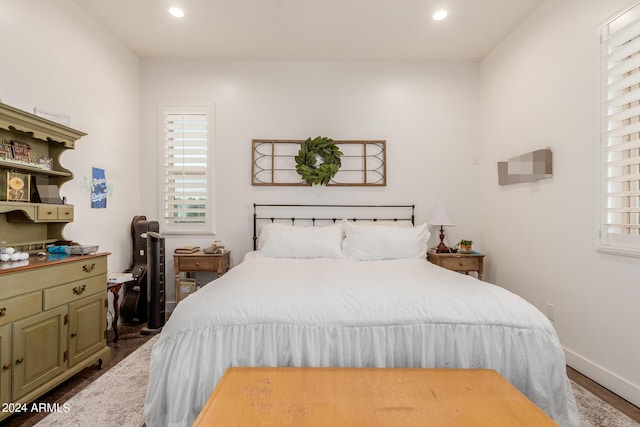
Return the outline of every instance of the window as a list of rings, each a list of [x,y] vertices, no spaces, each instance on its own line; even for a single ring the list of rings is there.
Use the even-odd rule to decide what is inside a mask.
[[[210,107],[163,107],[162,112],[162,132],[164,143],[161,169],[162,195],[161,205],[162,231],[169,234],[197,234],[213,232],[212,212],[213,208],[212,155],[209,126],[211,121]]]
[[[629,255],[640,256],[640,62],[640,2],[605,23],[601,29],[602,116],[601,129],[601,208],[600,241],[599,250]]]

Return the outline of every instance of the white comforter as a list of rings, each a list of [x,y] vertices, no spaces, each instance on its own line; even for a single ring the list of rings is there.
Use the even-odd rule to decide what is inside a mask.
[[[345,259],[323,259],[301,260],[269,258],[251,252],[241,264],[181,302],[174,311],[152,350],[149,385],[145,410],[146,426],[190,426],[228,366],[327,366],[350,367],[451,367],[495,369],[562,426],[578,425],[578,416],[571,387],[566,375],[564,355],[555,331],[546,317],[523,299],[499,287],[437,267],[424,260],[352,261]]]

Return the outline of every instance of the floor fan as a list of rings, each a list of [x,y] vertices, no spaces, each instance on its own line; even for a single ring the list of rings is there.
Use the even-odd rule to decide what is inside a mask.
[[[147,291],[148,313],[148,325],[141,330],[141,334],[148,335],[153,335],[160,332],[165,323],[165,238],[158,233],[150,231],[146,233],[147,247]]]

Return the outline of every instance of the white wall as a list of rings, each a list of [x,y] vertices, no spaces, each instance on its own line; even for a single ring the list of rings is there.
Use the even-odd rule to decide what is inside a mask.
[[[600,254],[595,251],[597,222],[597,165],[599,82],[599,25],[626,5],[627,0],[591,1],[586,8],[583,0],[548,0],[481,63],[481,129],[480,216],[482,228],[481,239],[491,257],[487,275],[490,281],[513,291],[536,305],[544,312],[547,302],[555,306],[555,325],[567,353],[568,364],[640,406],[640,311],[637,306],[640,299],[640,259]],[[529,184],[498,187],[496,162],[545,147],[553,149],[553,178]]]
[[[463,237],[478,241],[477,209],[477,166],[471,166],[477,152],[478,83],[477,64],[324,62],[212,61],[165,61],[143,60],[141,66],[143,126],[143,150],[149,161],[145,166],[142,188],[143,212],[157,212],[157,172],[159,143],[158,106],[162,104],[215,104],[215,193],[216,239],[221,239],[232,252],[232,263],[238,263],[252,246],[252,203],[299,203],[416,203],[417,222],[425,222],[433,207],[440,204],[448,206],[457,227],[449,229],[450,244]],[[302,139],[319,135],[328,136],[335,139],[383,139],[387,141],[387,186],[383,188],[346,187],[342,188],[251,187],[251,138]],[[184,244],[210,245],[214,236],[167,236],[167,251]],[[167,271],[167,301],[173,301],[174,293],[171,271]]]
[[[121,271],[131,265],[131,250],[130,223],[133,216],[139,212],[140,177],[138,164],[140,160],[139,60],[73,3],[68,0],[0,0],[0,49],[2,56],[0,71],[0,97],[4,103],[31,112],[36,107],[71,115],[71,126],[89,134],[78,141],[76,150],[65,152],[61,159],[63,165],[74,172],[74,179],[63,186],[61,193],[75,208],[75,221],[64,228],[65,237],[83,244],[98,244],[101,251],[112,252],[108,262],[110,271]],[[91,179],[92,167],[105,168],[107,181],[113,185],[114,193],[107,203],[107,209],[90,209],[90,194],[81,184],[85,178]]]

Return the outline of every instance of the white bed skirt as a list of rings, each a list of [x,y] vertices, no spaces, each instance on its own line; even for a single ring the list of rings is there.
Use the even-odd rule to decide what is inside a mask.
[[[292,287],[274,287],[261,280],[262,291],[250,285],[244,286],[244,274],[238,266],[211,286],[205,287],[180,303],[152,351],[148,394],[145,409],[147,426],[189,426],[195,419],[224,372],[229,366],[364,367],[483,368],[496,370],[559,424],[563,426],[577,426],[578,415],[572,390],[567,377],[563,351],[554,330],[537,310],[515,295],[466,277],[458,289],[454,283],[464,276],[440,269],[431,271],[432,280],[446,281],[446,287],[437,286],[425,297],[428,303],[416,297],[415,305],[421,309],[430,304],[439,307],[451,295],[441,290],[452,286],[454,294],[469,294],[476,299],[478,312],[465,315],[469,318],[487,316],[481,312],[499,311],[500,321],[491,320],[487,322],[451,320],[458,316],[449,306],[429,311],[428,321],[411,320],[411,315],[395,323],[392,316],[380,323],[380,313],[371,314],[378,322],[372,325],[365,314],[360,312],[356,302],[374,293],[370,288],[361,294],[353,290],[334,307],[325,306],[324,293],[332,294],[331,286],[324,287],[320,293],[309,295],[312,303],[302,307]],[[289,323],[287,308],[306,312],[308,318],[300,324]],[[345,325],[327,320],[346,307],[353,317]],[[279,299],[285,302],[281,313],[266,315],[253,311],[266,310]],[[512,318],[523,309],[525,317],[535,315],[532,327],[524,326]],[[483,287],[489,287],[487,301],[497,300],[499,305],[485,304],[477,293]],[[394,294],[410,292],[401,285],[393,284]],[[256,305],[242,306],[241,300],[258,301]],[[405,310],[404,305],[396,305],[394,311]],[[392,296],[387,305],[395,306]],[[295,281],[296,271],[289,271]],[[229,277],[233,272],[241,279]],[[367,303],[375,306],[375,298]]]

